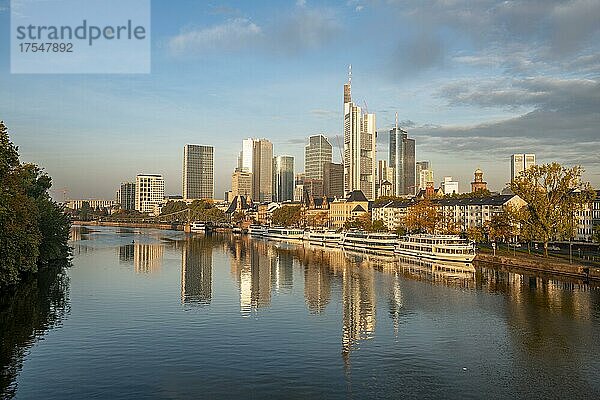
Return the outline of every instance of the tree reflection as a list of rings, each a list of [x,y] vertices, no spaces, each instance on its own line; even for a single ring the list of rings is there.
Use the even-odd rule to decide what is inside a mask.
[[[18,285],[12,292],[0,294],[0,365],[2,369],[0,376],[0,397],[13,397],[16,392],[16,379],[21,369],[26,351],[49,330],[59,325],[69,311],[68,304],[68,294],[69,280],[65,273],[65,265],[59,265],[39,272],[36,276]]]

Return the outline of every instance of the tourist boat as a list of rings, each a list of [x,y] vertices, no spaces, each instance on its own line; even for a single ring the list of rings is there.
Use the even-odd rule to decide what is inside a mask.
[[[206,223],[202,222],[198,222],[194,221],[196,222],[192,222],[190,226],[190,231],[193,233],[204,233],[207,231],[207,227]]]
[[[243,231],[240,227],[236,226],[235,225],[232,229],[232,233],[234,234],[238,234],[238,235],[243,233]]]
[[[342,234],[335,231],[319,230],[309,231],[305,232],[304,236],[304,240],[309,242],[310,244],[326,246],[337,246],[342,238]]]
[[[260,225],[254,224],[250,225],[248,229],[248,233],[253,236],[262,236],[266,235],[268,228],[268,227]]]
[[[472,262],[475,257],[475,247],[473,243],[456,235],[437,235],[419,234],[417,235],[408,235],[401,237],[398,241],[395,249],[395,253],[406,256],[428,259],[461,262]]]
[[[393,252],[398,238],[397,235],[389,233],[373,233],[361,231],[350,231],[343,234],[339,244],[346,249],[352,249],[367,252]]]
[[[304,230],[296,228],[274,227],[267,228],[267,232],[264,236],[270,240],[274,240],[294,242],[300,242],[303,240]]]

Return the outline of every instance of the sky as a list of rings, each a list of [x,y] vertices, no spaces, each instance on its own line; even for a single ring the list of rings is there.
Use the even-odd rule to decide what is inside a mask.
[[[4,120],[23,161],[39,164],[52,176],[57,197],[84,198],[112,198],[120,182],[134,180],[137,173],[163,173],[168,195],[180,194],[183,147],[186,143],[212,145],[215,149],[215,197],[220,199],[229,187],[244,137],[269,138],[274,144],[274,155],[294,155],[296,173],[304,170],[304,148],[308,135],[324,133],[334,145],[334,160],[340,161],[343,89],[351,63],[353,100],[377,115],[378,159],[388,159],[388,133],[398,112],[400,123],[416,141],[416,160],[431,160],[437,183],[446,175],[459,180],[461,191],[468,191],[474,170],[481,167],[492,190],[501,190],[510,178],[510,155],[514,153],[536,153],[538,163],[558,162],[567,165],[583,165],[585,179],[600,188],[600,0],[555,0],[472,1],[462,0],[235,1],[153,0],[151,23],[151,74],[10,74],[9,49],[10,3],[0,0],[0,120]]]

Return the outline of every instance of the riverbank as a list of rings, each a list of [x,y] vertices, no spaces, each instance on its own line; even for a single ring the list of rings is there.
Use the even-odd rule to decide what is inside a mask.
[[[475,259],[475,263],[493,266],[504,267],[527,271],[567,276],[584,280],[591,280],[600,281],[600,268],[591,266],[587,266],[576,263],[570,264],[570,263],[534,255],[519,254],[511,255],[495,255],[482,253],[478,253]]]
[[[176,230],[183,231],[183,225],[179,224],[159,224],[155,223],[135,222],[124,222],[102,221],[82,221],[76,220],[71,222],[73,225],[82,226],[98,226],[117,227],[140,228],[160,229],[167,230]]]

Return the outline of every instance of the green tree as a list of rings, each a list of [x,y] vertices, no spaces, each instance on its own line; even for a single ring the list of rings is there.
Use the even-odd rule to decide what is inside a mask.
[[[274,211],[272,217],[272,221],[274,225],[285,226],[298,226],[302,219],[302,213],[301,206],[282,206]]]
[[[16,284],[23,275],[37,272],[39,265],[44,265],[57,258],[69,256],[70,250],[67,245],[70,221],[62,212],[62,208],[52,201],[48,193],[51,186],[51,179],[33,164],[20,164],[18,156],[18,149],[10,141],[7,127],[0,121],[0,283],[0,287]]]
[[[513,210],[512,215],[523,230],[536,239],[544,243],[544,249],[546,257],[548,244],[552,240],[560,240],[572,237],[576,224],[576,212],[593,199],[595,194],[588,182],[583,182],[581,177],[584,170],[579,166],[568,168],[564,167],[557,163],[533,166],[522,172],[511,184],[512,191],[526,202],[527,206],[517,210]]]

